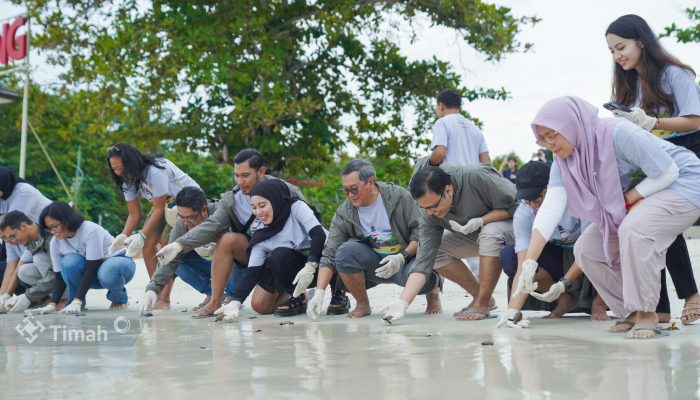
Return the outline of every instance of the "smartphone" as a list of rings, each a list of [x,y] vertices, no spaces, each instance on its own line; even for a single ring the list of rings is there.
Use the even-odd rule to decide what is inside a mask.
[[[632,110],[631,108],[627,107],[616,101],[611,101],[604,104],[603,105],[604,108],[611,111],[616,110],[620,110],[626,112],[631,112]]]

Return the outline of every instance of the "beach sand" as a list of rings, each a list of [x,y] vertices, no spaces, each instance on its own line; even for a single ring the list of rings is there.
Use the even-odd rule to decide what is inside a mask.
[[[199,400],[220,398],[319,399],[457,399],[474,398],[503,399],[688,399],[700,396],[700,326],[682,326],[678,321],[682,307],[668,278],[673,320],[680,328],[659,339],[635,341],[604,331],[612,322],[592,322],[587,315],[576,314],[557,320],[540,319],[547,312],[525,312],[532,321],[529,329],[495,328],[497,318],[480,321],[455,321],[450,315],[470,301],[463,290],[447,281],[442,297],[443,315],[424,315],[425,297],[420,295],[410,307],[407,316],[390,327],[381,320],[378,309],[398,297],[400,287],[384,285],[368,291],[375,314],[358,320],[334,315],[314,321],[304,315],[292,318],[256,315],[246,303],[238,322],[228,323],[192,319],[190,309],[204,298],[179,280],[172,293],[172,309],[147,318],[140,317],[140,301],[148,278],[141,259],[135,277],[129,285],[130,309],[110,313],[104,290],[90,290],[87,300],[89,311],[84,317],[49,315],[26,318],[20,315],[1,315],[0,398],[98,398],[103,399],[146,398]],[[495,316],[506,309],[505,275],[501,276],[495,295],[498,306]],[[700,277],[700,240],[688,241],[696,273]]]

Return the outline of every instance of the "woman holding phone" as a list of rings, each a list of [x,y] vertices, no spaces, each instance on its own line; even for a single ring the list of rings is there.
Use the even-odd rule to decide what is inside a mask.
[[[629,112],[617,109],[612,111],[616,116],[625,118],[648,131],[676,145],[687,148],[700,157],[700,88],[695,80],[695,73],[691,67],[683,63],[664,49],[645,20],[637,15],[624,15],[611,23],[606,31],[606,40],[613,58],[614,71],[613,76],[612,99],[624,106],[631,108]],[[667,265],[679,297],[686,300],[680,319],[685,325],[700,319],[700,301],[685,240],[680,234],[667,251]]]

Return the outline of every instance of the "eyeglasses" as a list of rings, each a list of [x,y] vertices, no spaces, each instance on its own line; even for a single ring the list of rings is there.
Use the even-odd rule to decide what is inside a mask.
[[[62,222],[60,222],[56,224],[51,226],[47,226],[45,229],[46,232],[51,233],[58,232],[60,227],[62,226]]]
[[[434,205],[426,207],[422,207],[424,210],[429,211],[434,211],[439,205],[443,198],[445,193],[443,189],[439,199]]]
[[[536,144],[540,147],[544,149],[551,147],[555,144],[555,139],[558,134],[558,133],[553,134],[555,135],[549,136],[539,136],[537,142],[536,140]]]
[[[359,192],[359,187],[355,186],[350,186],[352,187],[343,187],[339,189],[339,193],[342,195],[347,196],[351,194],[353,195],[357,195]]]
[[[177,219],[187,222],[194,222],[198,217],[201,213],[201,211],[197,212],[197,213],[190,216],[183,216],[178,213],[177,215]]]

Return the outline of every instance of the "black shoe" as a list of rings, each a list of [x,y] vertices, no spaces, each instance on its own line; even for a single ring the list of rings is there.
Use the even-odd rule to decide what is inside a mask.
[[[305,294],[301,294],[300,296],[296,297],[291,297],[282,305],[276,308],[274,315],[280,317],[286,317],[295,316],[306,312],[306,304],[305,300],[306,298]]]
[[[348,297],[343,290],[333,291],[331,301],[327,310],[327,315],[337,315],[348,314],[350,307],[350,302]]]

